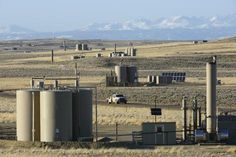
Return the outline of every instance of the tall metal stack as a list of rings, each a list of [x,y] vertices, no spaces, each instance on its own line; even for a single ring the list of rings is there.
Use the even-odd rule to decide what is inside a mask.
[[[216,84],[217,80],[216,61],[216,57],[213,57],[212,61],[207,63],[206,66],[206,77],[207,83],[206,81],[207,86],[206,93],[207,98],[206,111],[206,130],[209,136],[209,139],[212,140],[216,140],[216,132],[217,134],[216,125],[217,120],[216,111]]]
[[[217,73],[216,56],[214,56],[210,62],[207,62],[206,67],[206,120],[206,127],[200,125],[201,116],[200,118],[201,112],[201,108],[198,108],[199,112],[199,129],[194,128],[195,130],[195,140],[196,142],[203,141],[212,142],[216,142],[227,141],[229,137],[229,132],[227,131],[231,129],[228,127],[225,128],[221,126],[219,129],[217,126],[218,119],[217,116],[216,95],[217,75]],[[197,123],[197,120],[194,120],[194,123],[196,123]],[[195,116],[198,114],[194,112]],[[196,124],[195,125],[196,128]]]

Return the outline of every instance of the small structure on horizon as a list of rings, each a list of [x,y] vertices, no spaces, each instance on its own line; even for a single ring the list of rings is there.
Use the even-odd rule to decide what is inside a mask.
[[[76,44],[76,48],[75,51],[86,51],[90,50],[88,46],[88,44]]]

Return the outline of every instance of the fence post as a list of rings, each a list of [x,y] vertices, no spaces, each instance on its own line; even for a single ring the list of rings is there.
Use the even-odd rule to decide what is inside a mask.
[[[116,122],[115,126],[116,124],[116,141],[118,141],[118,123]]]

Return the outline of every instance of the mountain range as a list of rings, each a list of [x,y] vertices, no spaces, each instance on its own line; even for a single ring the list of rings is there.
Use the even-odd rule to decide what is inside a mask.
[[[126,21],[122,22],[100,23],[93,23],[83,27],[71,31],[53,32],[45,32],[33,31],[33,30],[15,25],[7,26],[0,26],[0,40],[32,39],[47,38],[58,38],[81,39],[93,39],[116,40],[198,40],[207,39],[209,40],[222,38],[236,36],[236,14],[233,14],[225,16],[201,17],[196,17],[178,16],[166,18],[161,18],[154,20],[142,19]]]

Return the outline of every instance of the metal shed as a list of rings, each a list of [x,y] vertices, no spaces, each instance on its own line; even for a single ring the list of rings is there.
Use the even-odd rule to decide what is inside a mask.
[[[142,123],[142,136],[143,144],[148,145],[169,145],[176,144],[176,122],[155,122],[157,123],[151,122],[145,122],[147,123]]]

